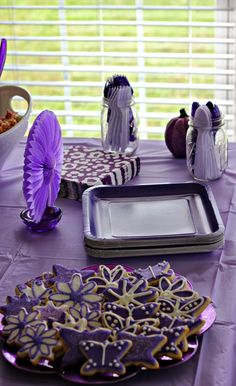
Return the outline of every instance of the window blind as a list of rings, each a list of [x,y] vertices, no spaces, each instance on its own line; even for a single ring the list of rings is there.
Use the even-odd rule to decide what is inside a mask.
[[[8,39],[8,54],[2,81],[9,84],[16,84],[28,89],[33,98],[33,118],[41,111],[46,108],[54,111],[57,115],[65,136],[100,136],[100,117],[103,89],[106,79],[114,74],[123,74],[127,76],[134,90],[139,120],[140,138],[162,138],[168,120],[177,115],[183,106],[189,113],[191,104],[195,100],[205,104],[209,100],[215,101],[224,113],[230,139],[234,139],[234,83],[235,9],[232,0],[165,0],[91,0],[51,0],[49,5],[42,1],[34,0],[2,0],[0,7],[0,36]]]

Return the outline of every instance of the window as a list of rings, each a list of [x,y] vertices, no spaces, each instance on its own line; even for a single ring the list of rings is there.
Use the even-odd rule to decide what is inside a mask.
[[[46,1],[32,0],[2,0],[0,7],[1,16],[0,35],[8,39],[8,54],[2,81],[17,84],[28,89],[33,97],[33,118],[41,111],[47,108],[52,110],[57,114],[65,136],[100,136],[100,115],[103,89],[106,79],[117,72],[126,75],[134,89],[137,108],[140,120],[139,129],[141,138],[163,138],[164,129],[169,119],[178,114],[180,108],[184,107],[189,111],[193,99],[205,104],[208,100],[215,100],[225,114],[230,139],[236,139],[234,132],[234,45],[235,7],[232,0],[51,0],[49,6]]]

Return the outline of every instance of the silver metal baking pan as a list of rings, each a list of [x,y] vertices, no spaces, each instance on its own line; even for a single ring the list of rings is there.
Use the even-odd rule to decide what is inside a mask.
[[[224,227],[211,190],[200,183],[182,183],[150,184],[131,186],[99,186],[90,188],[85,191],[82,198],[84,230],[84,238],[86,246],[99,249],[136,248],[150,247],[179,246],[204,244],[208,245],[222,243],[224,231]]]

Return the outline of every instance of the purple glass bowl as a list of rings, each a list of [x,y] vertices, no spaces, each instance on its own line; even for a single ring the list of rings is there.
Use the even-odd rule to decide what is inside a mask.
[[[39,223],[35,223],[30,216],[29,213],[28,209],[24,209],[20,214],[20,216],[22,220],[29,230],[40,233],[43,232],[49,231],[54,229],[60,220],[62,216],[62,211],[60,208],[56,207],[47,207],[45,211],[43,216],[40,222]]]

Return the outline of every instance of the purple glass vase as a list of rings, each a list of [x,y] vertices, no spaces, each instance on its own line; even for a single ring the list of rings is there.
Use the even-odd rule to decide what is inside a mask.
[[[38,223],[34,222],[30,216],[29,211],[28,209],[24,209],[20,214],[20,216],[22,220],[29,230],[40,233],[43,232],[49,231],[54,229],[60,220],[62,216],[62,211],[60,208],[53,206],[55,207],[47,207],[43,215],[41,220]]]

